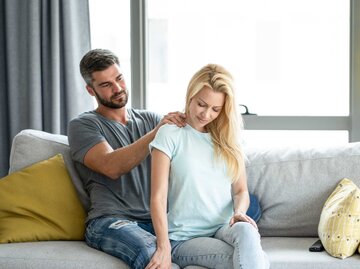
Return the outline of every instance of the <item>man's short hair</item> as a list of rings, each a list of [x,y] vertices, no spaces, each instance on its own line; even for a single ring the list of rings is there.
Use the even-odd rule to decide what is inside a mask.
[[[120,65],[118,57],[112,52],[110,50],[104,49],[93,49],[86,53],[83,57],[80,62],[80,72],[87,85],[92,86],[92,73],[98,71],[102,71],[106,69],[110,66],[114,64]]]

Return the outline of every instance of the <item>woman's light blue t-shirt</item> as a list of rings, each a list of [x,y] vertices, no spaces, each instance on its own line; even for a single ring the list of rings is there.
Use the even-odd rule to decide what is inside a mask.
[[[180,128],[175,125],[164,125],[159,129],[155,138],[150,145],[150,148],[156,148],[163,152],[170,158],[171,162],[168,198],[168,214],[169,238],[173,240],[185,240],[196,237],[205,236],[212,236],[220,227],[229,222],[233,209],[231,194],[231,180],[226,171],[226,167],[223,161],[215,158],[213,144],[209,133],[203,133],[193,129],[190,125]]]

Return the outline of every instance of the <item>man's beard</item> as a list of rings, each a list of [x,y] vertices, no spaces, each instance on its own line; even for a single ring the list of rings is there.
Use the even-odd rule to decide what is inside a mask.
[[[94,92],[96,96],[99,103],[106,107],[111,108],[117,109],[120,108],[124,107],[127,103],[128,101],[128,97],[126,89],[124,89],[124,90],[117,94],[112,96],[110,99],[110,100],[102,99],[104,98],[100,97],[98,93],[94,90]],[[123,101],[122,101],[119,103],[115,103],[111,101],[112,98],[114,98],[119,95],[123,94],[124,93]]]

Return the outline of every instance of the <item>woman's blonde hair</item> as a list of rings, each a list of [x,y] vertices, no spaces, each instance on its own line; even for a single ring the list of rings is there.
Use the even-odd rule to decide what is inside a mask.
[[[234,92],[233,79],[231,74],[222,66],[215,64],[208,64],[195,73],[189,83],[186,95],[186,100],[185,113],[189,113],[189,106],[192,99],[195,95],[205,87],[209,87],[216,92],[221,92],[225,94],[225,100],[224,105],[218,117],[206,126],[207,130],[211,135],[215,150],[215,156],[223,159],[227,165],[228,173],[234,183],[240,177],[242,166],[244,160],[239,140],[240,130],[243,126],[241,116],[238,112]]]

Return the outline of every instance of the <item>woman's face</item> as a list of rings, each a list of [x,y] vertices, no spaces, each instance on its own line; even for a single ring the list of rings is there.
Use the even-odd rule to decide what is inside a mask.
[[[221,92],[216,92],[209,87],[205,87],[197,93],[191,100],[189,106],[189,110],[187,116],[187,123],[191,125],[195,129],[201,132],[205,132],[206,130],[205,126],[217,118],[221,111],[224,105],[225,99],[225,94]]]

